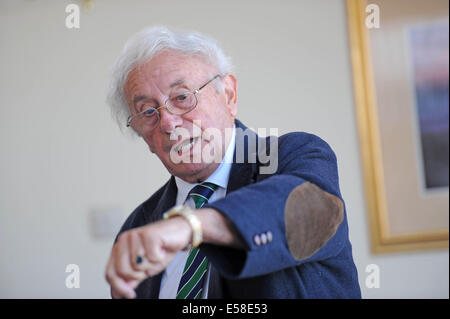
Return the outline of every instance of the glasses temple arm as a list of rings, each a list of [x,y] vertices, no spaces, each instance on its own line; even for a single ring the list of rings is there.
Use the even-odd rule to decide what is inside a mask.
[[[200,91],[210,83],[217,78],[220,77],[220,74],[218,74],[215,76],[199,88],[196,90],[194,90],[198,93]]]

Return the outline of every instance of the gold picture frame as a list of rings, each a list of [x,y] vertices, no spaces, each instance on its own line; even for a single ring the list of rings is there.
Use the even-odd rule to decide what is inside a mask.
[[[373,63],[374,52],[371,46],[370,31],[366,24],[368,2],[363,0],[346,0],[351,63],[353,72],[353,85],[359,140],[367,207],[369,217],[371,244],[373,253],[383,253],[429,249],[448,248],[448,189],[427,197],[410,191],[411,197],[418,197],[417,201],[424,200],[416,207],[428,207],[424,210],[414,212],[408,198],[404,195],[392,195],[393,187],[388,184],[393,177],[386,175],[385,168],[392,165],[386,161],[386,151],[383,155],[383,122],[380,122],[379,101],[384,99],[377,92]],[[400,206],[404,204],[409,207],[406,213],[399,209],[392,209],[390,203],[395,200],[395,196],[399,196]],[[380,29],[383,29],[383,9],[383,1],[370,1],[370,5],[380,3]],[[406,226],[394,230],[393,224]],[[392,10],[388,19],[396,19]],[[398,179],[412,177],[399,174]],[[408,141],[414,137],[408,137],[405,145],[413,144]],[[396,24],[406,23],[404,17]],[[407,74],[401,76],[407,84]],[[416,175],[413,180],[420,180]],[[404,131],[412,132],[411,128]],[[447,3],[447,18],[448,16],[448,1]],[[412,162],[410,155],[407,159]]]

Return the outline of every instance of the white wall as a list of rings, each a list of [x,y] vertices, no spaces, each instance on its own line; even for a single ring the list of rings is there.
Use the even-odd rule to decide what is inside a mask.
[[[118,1],[96,0],[92,13],[81,11],[81,29],[71,31],[65,27],[65,6],[71,1],[1,0],[0,5],[0,146],[0,298],[107,298],[110,293],[103,274],[113,237],[97,241],[90,235],[90,212],[95,209],[111,207],[127,214],[156,190],[169,177],[162,165],[151,155],[143,142],[127,138],[120,133],[111,118],[105,102],[108,70],[128,37],[145,26],[157,24],[197,30],[215,37],[234,61],[239,82],[239,118],[250,127],[278,127],[280,133],[297,130],[315,133],[329,142],[338,156],[342,193],[346,202],[352,243],[364,298],[449,298],[448,250],[373,256],[370,251],[367,219],[355,121],[344,2],[335,0],[307,1],[137,1]],[[368,290],[365,286],[365,266],[373,262],[381,267],[381,288]],[[81,273],[81,288],[68,290],[65,285],[65,266],[71,263],[79,264]]]

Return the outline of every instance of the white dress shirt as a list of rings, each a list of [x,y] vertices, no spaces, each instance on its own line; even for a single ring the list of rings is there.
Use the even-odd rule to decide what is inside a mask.
[[[160,299],[175,299],[186,261],[190,251],[179,251],[164,272],[162,277],[159,296]],[[204,181],[207,182],[213,183],[219,186],[215,192],[211,196],[208,202],[213,202],[221,198],[225,197],[231,168],[233,161],[233,157],[235,142],[235,136],[236,132],[234,125],[232,136],[224,157],[218,168]],[[177,191],[176,205],[182,205],[183,203],[195,209],[195,204],[192,198],[186,199],[190,190],[198,184],[191,184],[175,176]],[[206,299],[208,295],[209,277],[211,265],[209,265],[202,293],[202,299]]]

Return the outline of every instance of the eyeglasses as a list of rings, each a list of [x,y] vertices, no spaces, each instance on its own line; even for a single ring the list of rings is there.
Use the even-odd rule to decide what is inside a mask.
[[[134,115],[130,115],[127,120],[126,126],[128,127],[131,126],[131,122],[134,121],[139,123],[141,127],[145,127],[146,129],[153,130],[158,125],[160,118],[160,108],[166,108],[171,114],[178,115],[183,115],[191,111],[196,107],[198,102],[197,95],[201,90],[214,80],[221,76],[218,74],[197,89],[190,91],[181,91],[176,92],[169,97],[162,106],[156,108],[150,107]]]

